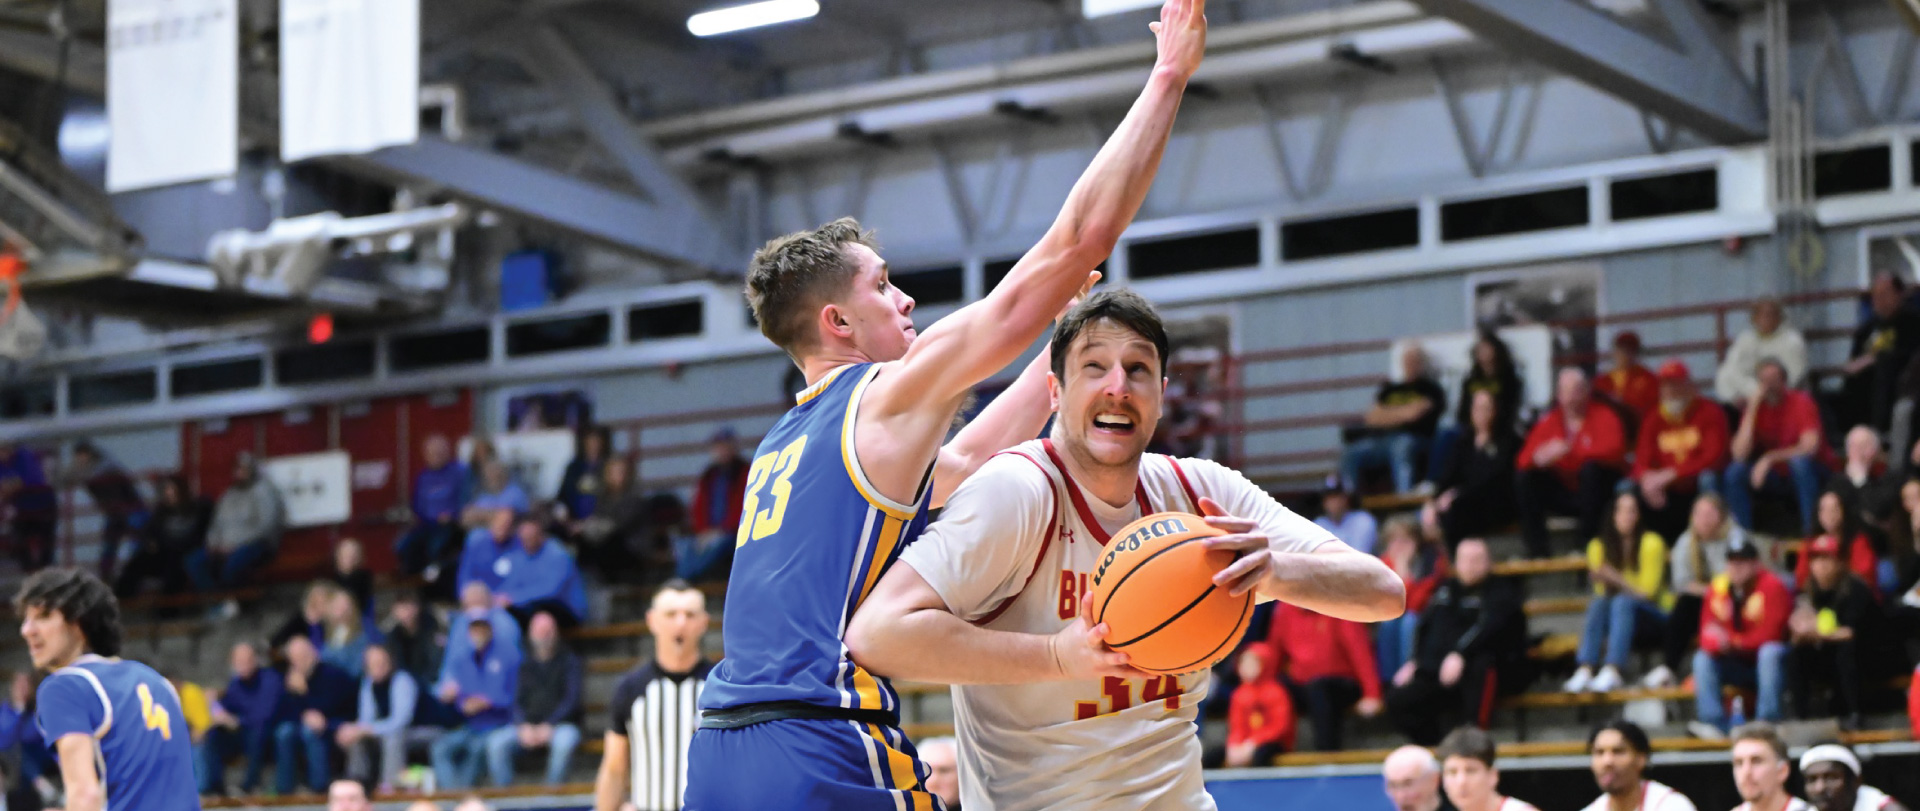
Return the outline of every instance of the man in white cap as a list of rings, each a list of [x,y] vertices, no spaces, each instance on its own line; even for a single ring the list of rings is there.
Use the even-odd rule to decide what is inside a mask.
[[[1843,745],[1824,744],[1809,748],[1801,757],[1800,764],[1809,801],[1816,811],[1908,811],[1904,806],[1880,790],[1862,784],[1861,764],[1853,752]]]

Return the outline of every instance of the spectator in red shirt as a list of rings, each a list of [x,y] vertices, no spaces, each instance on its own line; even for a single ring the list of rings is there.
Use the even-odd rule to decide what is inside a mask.
[[[1281,603],[1276,611],[1267,643],[1279,657],[1279,672],[1296,706],[1304,705],[1310,715],[1316,751],[1337,751],[1342,749],[1342,722],[1348,709],[1355,708],[1362,717],[1373,718],[1383,710],[1381,683],[1366,627],[1358,623],[1336,619],[1287,603]]]
[[[1625,471],[1626,444],[1623,426],[1612,409],[1593,401],[1586,374],[1577,368],[1562,369],[1556,383],[1556,408],[1541,418],[1530,433],[1518,457],[1517,504],[1523,537],[1529,555],[1537,558],[1549,555],[1546,520],[1550,511],[1578,517],[1578,538],[1595,537],[1616,485]]]
[[[1612,369],[1601,375],[1594,382],[1595,392],[1620,405],[1636,420],[1642,419],[1659,406],[1662,392],[1659,379],[1640,362],[1642,343],[1640,336],[1632,330],[1619,332],[1612,343]]]
[[[1869,538],[1860,522],[1857,511],[1843,493],[1829,489],[1821,494],[1817,509],[1817,518],[1820,530],[1818,535],[1809,537],[1797,559],[1794,572],[1794,585],[1803,592],[1810,588],[1810,550],[1823,542],[1864,582],[1871,584],[1876,582],[1878,577],[1878,557]]]
[[[1693,501],[1700,492],[1720,492],[1719,473],[1728,460],[1730,437],[1725,412],[1719,405],[1699,395],[1686,364],[1678,359],[1665,362],[1659,370],[1659,405],[1643,415],[1631,476],[1645,505],[1646,525],[1666,538],[1675,538],[1686,529]]]
[[[1756,374],[1762,388],[1745,411],[1731,443],[1731,461],[1723,478],[1727,503],[1737,523],[1750,531],[1753,527],[1753,497],[1757,491],[1794,494],[1802,523],[1802,535],[1813,535],[1818,497],[1825,472],[1831,468],[1831,451],[1823,441],[1821,421],[1816,404],[1808,392],[1787,388],[1784,365],[1772,358],[1762,360]]]
[[[691,510],[692,536],[675,540],[676,576],[694,583],[723,579],[730,569],[736,534],[741,518],[749,464],[740,453],[736,435],[731,427],[722,427],[709,439],[710,463],[700,474]]]
[[[1723,738],[1728,725],[1721,685],[1729,683],[1757,689],[1755,716],[1760,721],[1779,722],[1788,648],[1785,643],[1794,598],[1785,584],[1759,562],[1759,548],[1742,536],[1729,543],[1727,573],[1713,579],[1702,613],[1699,649],[1694,658],[1697,720],[1688,726],[1702,737]]]
[[[1266,643],[1253,643],[1243,649],[1236,664],[1242,682],[1231,697],[1225,766],[1238,767],[1270,765],[1276,756],[1294,748],[1296,719],[1292,702],[1287,691],[1277,680],[1276,652]]]

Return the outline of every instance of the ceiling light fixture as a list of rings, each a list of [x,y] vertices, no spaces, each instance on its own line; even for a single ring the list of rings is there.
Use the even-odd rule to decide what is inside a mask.
[[[695,36],[706,37],[810,18],[818,14],[821,9],[817,0],[763,0],[763,1],[698,13],[690,17],[687,24],[688,30]]]
[[[1081,0],[1083,16],[1089,19],[1104,16],[1122,13],[1142,9],[1162,6],[1163,0]]]

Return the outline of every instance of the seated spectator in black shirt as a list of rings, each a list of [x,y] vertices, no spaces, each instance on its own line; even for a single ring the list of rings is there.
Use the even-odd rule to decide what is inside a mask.
[[[1446,402],[1446,392],[1429,377],[1424,351],[1417,345],[1408,345],[1400,356],[1402,381],[1383,384],[1376,396],[1375,403],[1364,416],[1364,425],[1348,430],[1347,444],[1342,454],[1341,473],[1345,490],[1358,493],[1360,475],[1366,470],[1385,466],[1391,469],[1395,492],[1410,492],[1415,484],[1417,453],[1430,445]]]
[[[121,570],[115,585],[116,594],[124,600],[138,593],[144,581],[157,578],[161,581],[163,593],[172,594],[184,592],[189,584],[182,562],[188,553],[204,545],[211,514],[211,504],[193,495],[184,477],[174,473],[160,480],[157,505],[138,537],[137,546]]]
[[[1492,391],[1480,390],[1471,395],[1468,425],[1470,430],[1456,434],[1454,448],[1447,454],[1449,462],[1436,481],[1438,493],[1423,511],[1423,522],[1438,528],[1450,546],[1467,537],[1485,535],[1503,528],[1513,520],[1514,473],[1518,442],[1516,435],[1498,428],[1498,404]]]
[[[357,539],[348,538],[340,541],[334,551],[335,567],[329,578],[339,587],[350,595],[370,626],[373,617],[374,599],[372,574],[366,567],[363,547]]]
[[[1456,548],[1455,577],[1442,584],[1428,603],[1416,631],[1415,654],[1395,675],[1387,700],[1387,712],[1397,729],[1420,745],[1435,745],[1456,720],[1485,727],[1489,721],[1501,669],[1526,659],[1526,624],[1519,591],[1508,579],[1491,577],[1491,560],[1485,541],[1479,539],[1464,539]]]
[[[1871,588],[1842,562],[1839,538],[1823,535],[1809,542],[1804,549],[1812,578],[1788,622],[1792,647],[1788,657],[1789,688],[1798,718],[1812,719],[1815,684],[1831,685],[1833,693],[1828,715],[1840,718],[1843,729],[1860,729],[1861,685],[1871,674],[1870,664],[1879,642],[1877,621],[1881,612]]]
[[[1846,376],[1839,413],[1844,425],[1867,424],[1884,431],[1888,429],[1899,377],[1920,347],[1920,313],[1907,305],[1908,285],[1890,270],[1878,270],[1873,276],[1868,295],[1868,313],[1854,333],[1849,360],[1842,368]]]
[[[303,758],[307,769],[307,787],[316,792],[325,791],[332,778],[331,764],[337,730],[343,724],[353,722],[357,716],[358,682],[344,671],[319,659],[318,649],[304,636],[294,636],[284,645],[287,662],[274,735],[277,789],[281,796],[291,795],[295,786],[296,763]]]
[[[632,462],[623,456],[607,459],[601,477],[601,490],[595,499],[592,513],[572,522],[572,534],[578,544],[580,562],[609,580],[619,580],[639,573],[658,556],[651,546],[651,512],[648,500],[633,476]]]
[[[145,516],[148,507],[137,489],[133,479],[122,466],[108,458],[90,442],[82,441],[73,448],[71,465],[61,478],[67,486],[84,486],[95,508],[102,517],[100,575],[104,581],[112,582],[119,557],[121,542]]]

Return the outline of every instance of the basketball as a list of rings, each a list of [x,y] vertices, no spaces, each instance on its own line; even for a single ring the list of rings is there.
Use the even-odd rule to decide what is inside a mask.
[[[1226,533],[1190,513],[1164,512],[1143,517],[1117,532],[1092,579],[1089,609],[1093,623],[1109,625],[1108,645],[1130,655],[1134,668],[1167,676],[1209,668],[1234,650],[1249,621],[1254,603],[1253,591],[1237,597],[1212,583],[1212,577],[1237,559],[1231,551],[1206,549],[1200,541]]]

